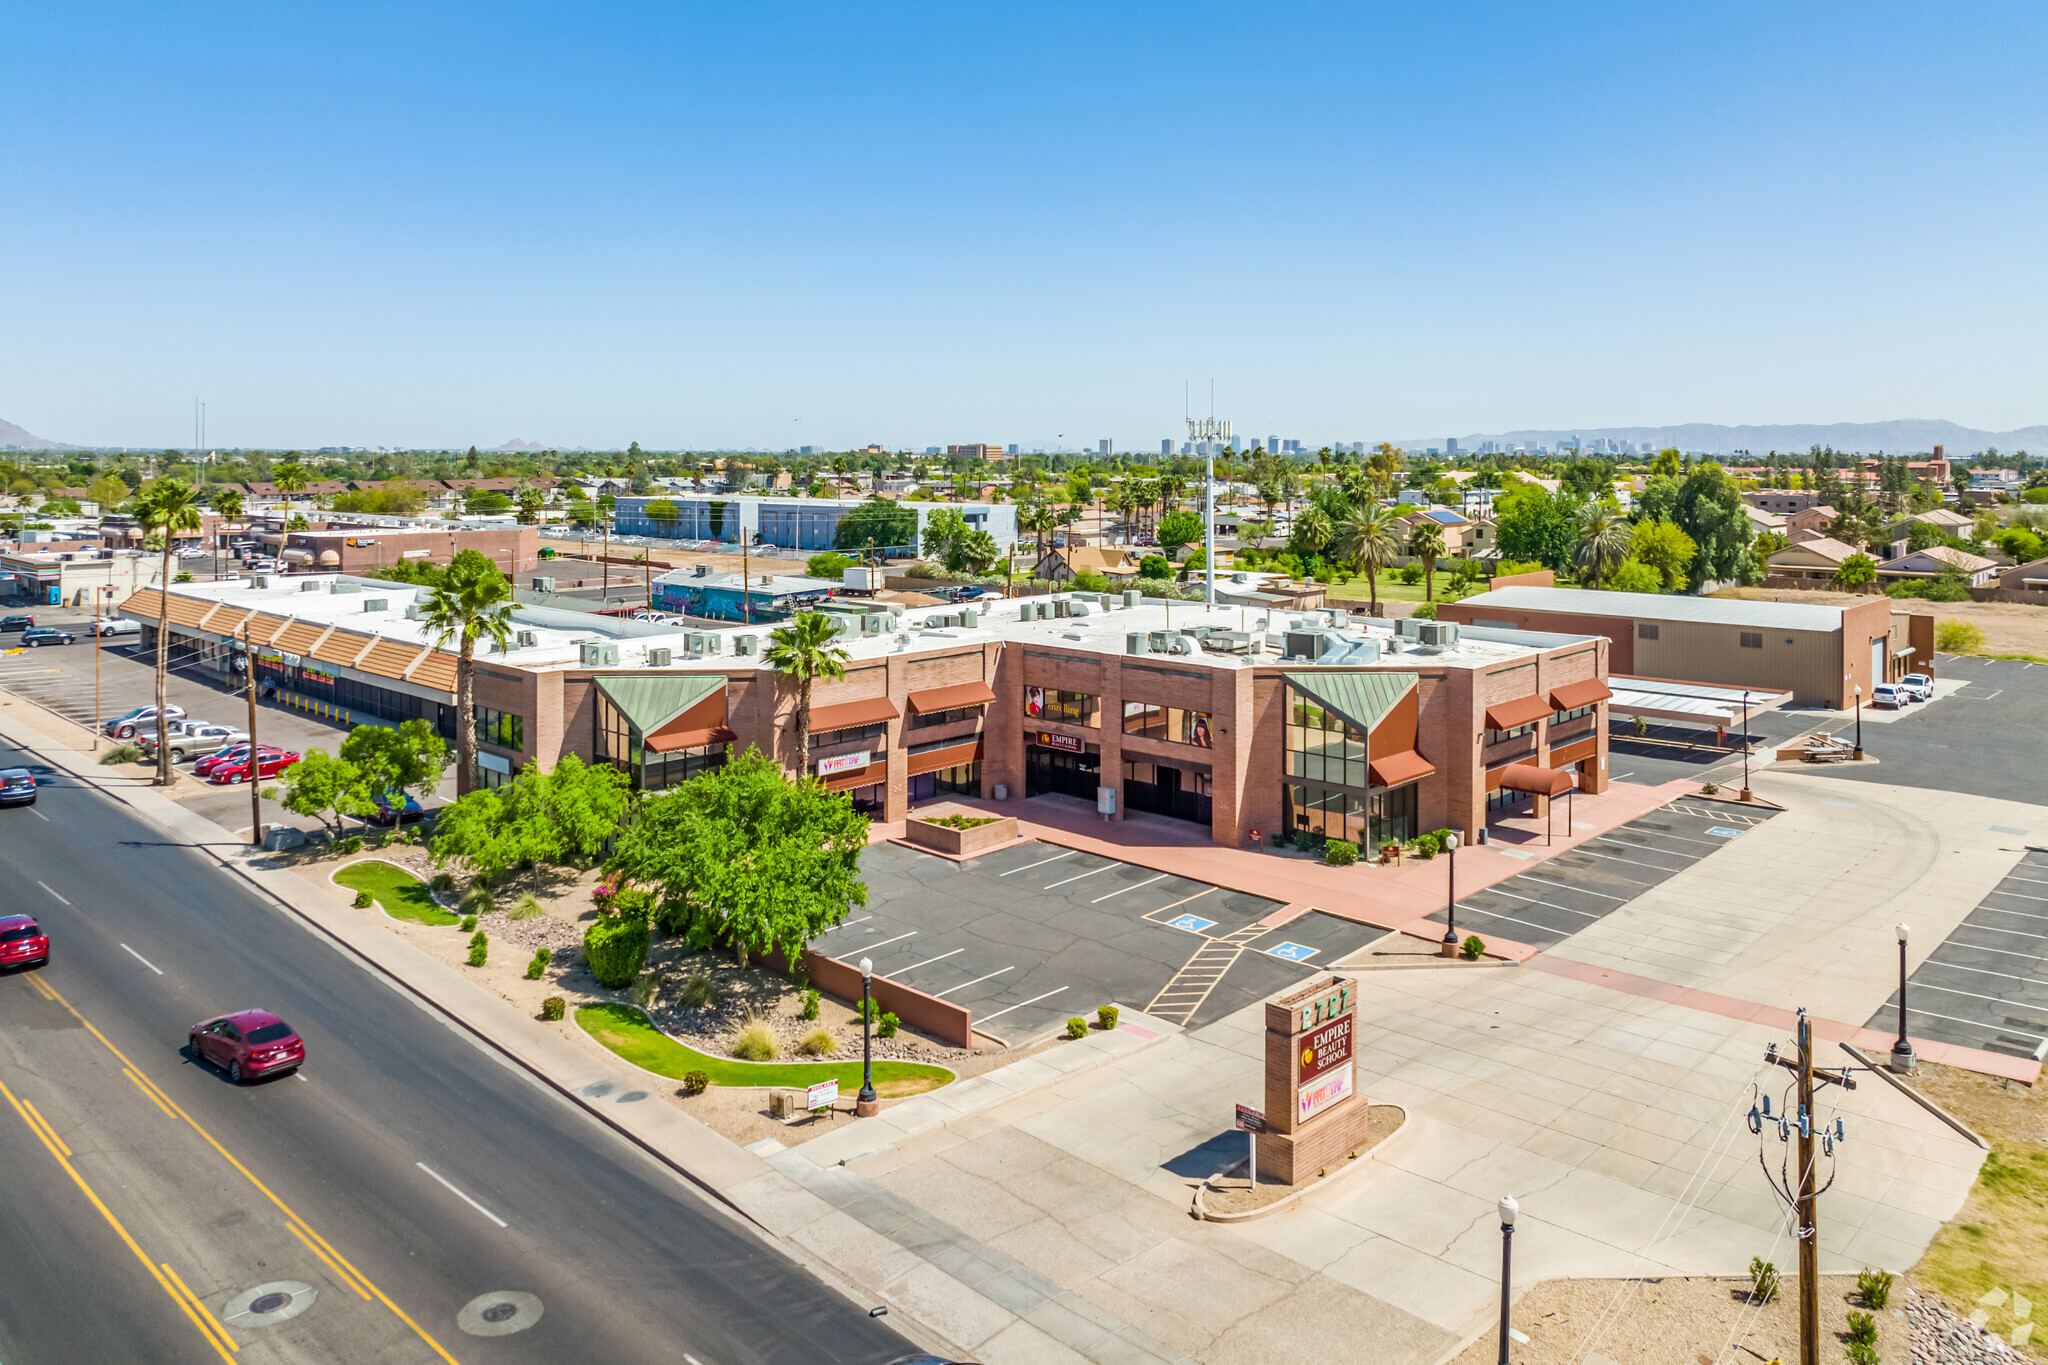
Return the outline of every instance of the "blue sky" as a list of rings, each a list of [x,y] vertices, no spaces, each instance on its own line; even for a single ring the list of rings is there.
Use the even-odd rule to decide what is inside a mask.
[[[201,396],[213,444],[754,445],[1086,440],[1145,447],[1178,430],[1184,381],[1217,382],[1218,412],[1259,433],[1367,441],[1523,427],[1948,418],[1993,430],[2044,421],[2044,51],[2042,6],[1527,4],[1072,5],[16,5],[0,13],[8,76],[0,124],[0,415],[58,441],[184,445]]]

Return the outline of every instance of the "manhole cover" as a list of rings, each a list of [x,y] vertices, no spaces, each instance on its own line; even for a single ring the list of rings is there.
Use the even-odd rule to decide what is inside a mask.
[[[236,1327],[264,1327],[286,1321],[310,1309],[318,1293],[311,1285],[299,1282],[280,1281],[261,1284],[243,1292],[228,1302],[221,1314],[224,1321]]]
[[[493,1291],[475,1297],[458,1312],[457,1326],[467,1334],[475,1336],[498,1336],[525,1330],[539,1321],[543,1311],[541,1300],[535,1295],[518,1291]]]

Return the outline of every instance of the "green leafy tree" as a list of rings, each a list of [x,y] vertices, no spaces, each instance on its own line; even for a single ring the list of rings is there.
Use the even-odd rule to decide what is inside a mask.
[[[1867,554],[1859,553],[1847,556],[1836,569],[1831,579],[1834,586],[1845,591],[1851,591],[1873,581],[1876,577],[1877,561]]]
[[[512,587],[488,556],[467,548],[456,554],[421,609],[421,619],[435,648],[444,649],[453,641],[457,647],[457,793],[468,793],[475,784],[477,745],[474,696],[475,649],[479,641],[487,641],[501,652],[509,647],[512,625]]]
[[[1375,503],[1368,504],[1336,525],[1331,544],[1332,555],[1349,563],[1368,578],[1371,616],[1378,617],[1377,572],[1391,566],[1402,550],[1401,523],[1392,511]]]
[[[98,504],[104,513],[127,501],[130,495],[129,486],[120,479],[111,475],[101,475],[91,481],[86,490],[87,498]]]
[[[1697,546],[1683,529],[1669,521],[1645,519],[1635,524],[1630,540],[1629,556],[1659,573],[1665,592],[1676,591],[1685,580],[1688,570],[1697,557]]]
[[[809,768],[810,715],[814,685],[818,679],[843,680],[850,653],[837,642],[837,627],[834,618],[818,612],[800,612],[771,632],[769,643],[762,656],[765,664],[793,681],[799,694],[795,717],[795,767],[804,772]]]
[[[542,489],[531,485],[524,485],[517,490],[516,499],[517,508],[516,519],[519,525],[534,525],[538,523],[545,505],[546,495]]]
[[[491,883],[517,867],[587,866],[596,860],[625,820],[629,799],[625,776],[608,765],[586,765],[573,754],[566,754],[545,774],[531,760],[510,783],[497,789],[480,789],[466,794],[440,813],[431,850],[437,863],[460,861],[480,883]]]
[[[137,503],[138,522],[146,531],[161,537],[161,570],[156,644],[155,699],[157,710],[157,784],[169,785],[172,775],[167,698],[168,654],[170,635],[168,627],[172,547],[177,532],[198,530],[203,522],[197,490],[180,480],[168,478],[158,480]]]
[[[1591,587],[1599,588],[1607,575],[1629,556],[1631,548],[1631,528],[1625,519],[1598,506],[1590,505],[1582,509],[1575,558],[1581,579]]]
[[[1658,476],[1680,477],[1684,471],[1681,453],[1675,448],[1667,448],[1660,451],[1650,465],[1650,475]]]
[[[655,894],[655,920],[696,947],[731,946],[743,966],[750,955],[776,950],[796,962],[808,941],[868,901],[858,870],[867,839],[867,822],[844,796],[828,792],[813,778],[789,779],[773,761],[753,749],[678,787],[642,798],[638,818],[620,835],[608,867],[626,884]]]
[[[1608,575],[1603,586],[1610,591],[1645,593],[1656,594],[1664,591],[1664,581],[1662,575],[1656,570],[1634,558],[1626,558]]]
[[[436,787],[448,761],[447,745],[431,723],[415,718],[396,727],[365,725],[356,726],[341,746],[340,759],[355,766],[364,776],[372,795],[412,793],[424,803]]]
[[[1764,531],[1757,533],[1751,544],[1751,555],[1754,566],[1755,579],[1759,581],[1769,573],[1769,558],[1790,545],[1789,539],[1784,533],[1775,531]]]
[[[676,503],[669,499],[657,498],[647,502],[644,507],[645,516],[650,520],[660,523],[671,523],[680,519],[680,512]]]
[[[1161,517],[1158,523],[1157,536],[1161,548],[1170,558],[1182,548],[1203,538],[1204,524],[1200,515],[1186,509],[1175,508]]]
[[[240,521],[244,511],[244,495],[240,490],[232,487],[220,487],[210,491],[210,499],[213,510],[227,522],[232,523]]]
[[[1563,571],[1574,563],[1580,536],[1580,519],[1584,503],[1566,488],[1553,493],[1539,484],[1522,480],[1500,494],[1494,501],[1500,551],[1505,557],[1535,562],[1554,571]]]
[[[283,789],[281,804],[292,813],[320,820],[334,839],[342,836],[345,816],[366,820],[377,812],[370,778],[355,764],[315,747],[306,751],[300,762],[284,770],[280,778]]]
[[[1690,567],[1690,585],[1696,589],[1708,580],[1753,582],[1754,564],[1749,548],[1754,532],[1735,480],[1717,463],[1707,462],[1692,468],[1682,479],[1652,478],[1647,485],[1640,510],[1645,518],[1671,521],[1693,540],[1698,551]]]
[[[836,552],[825,552],[808,557],[806,564],[806,574],[813,577],[842,581],[845,569],[856,566],[856,561],[850,557]]]
[[[1434,601],[1434,576],[1437,563],[1447,552],[1442,524],[1426,517],[1416,523],[1409,536],[1408,552],[1421,561],[1425,580],[1425,601]]]
[[[850,510],[839,522],[835,530],[834,547],[841,550],[863,550],[871,544],[878,550],[902,548],[915,552],[919,542],[916,510],[879,497],[873,497]]]
[[[958,571],[962,564],[960,545],[971,529],[961,513],[953,508],[935,508],[927,513],[920,539],[921,550],[924,558],[940,560],[948,570]]]

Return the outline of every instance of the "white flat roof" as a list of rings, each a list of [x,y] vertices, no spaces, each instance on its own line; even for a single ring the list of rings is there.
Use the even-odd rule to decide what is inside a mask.
[[[1829,605],[1511,585],[1460,600],[1460,606],[1565,613],[1590,616],[1816,631],[1840,631],[1844,607]]]

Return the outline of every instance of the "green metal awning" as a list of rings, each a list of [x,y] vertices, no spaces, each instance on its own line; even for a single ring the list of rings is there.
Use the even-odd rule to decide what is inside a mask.
[[[1368,733],[1419,681],[1419,673],[1377,670],[1363,671],[1288,671],[1284,676],[1290,687],[1340,717],[1362,733]]]
[[[708,674],[639,676],[631,675],[599,675],[595,680],[599,689],[643,736],[651,734],[709,696],[725,689],[726,677],[721,673]]]

